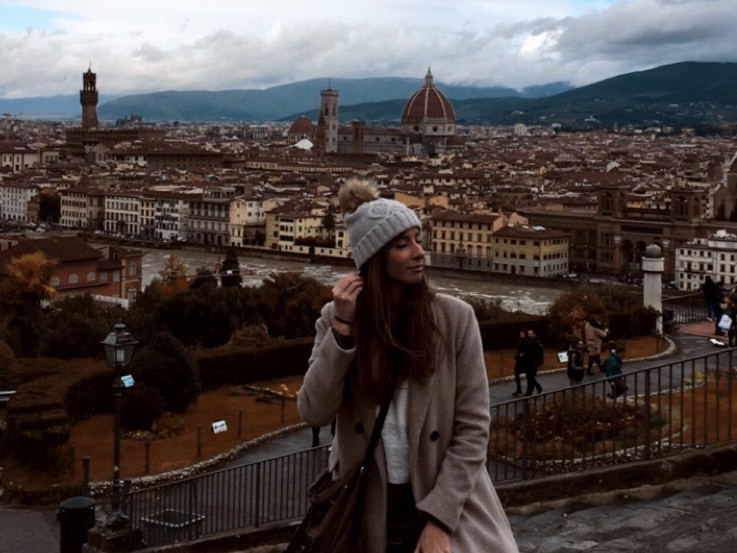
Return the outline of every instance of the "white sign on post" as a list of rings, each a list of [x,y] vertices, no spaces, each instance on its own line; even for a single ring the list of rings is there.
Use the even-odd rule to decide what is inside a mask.
[[[216,421],[212,422],[212,431],[213,433],[217,433],[226,432],[227,430],[227,425],[225,420],[219,420],[221,421]]]

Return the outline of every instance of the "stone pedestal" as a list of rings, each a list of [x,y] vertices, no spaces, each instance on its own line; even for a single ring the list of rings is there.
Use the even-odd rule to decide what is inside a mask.
[[[661,248],[654,244],[646,248],[645,256],[642,259],[643,283],[643,305],[658,311],[659,315],[656,321],[656,333],[661,336],[663,332],[662,299],[662,276],[664,269],[664,260],[661,254]]]

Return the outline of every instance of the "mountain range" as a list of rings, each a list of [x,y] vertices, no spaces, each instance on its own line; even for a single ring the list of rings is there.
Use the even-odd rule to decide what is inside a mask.
[[[450,100],[460,124],[507,124],[522,123],[581,127],[619,124],[716,125],[726,121],[737,121],[737,63],[683,62],[643,71],[629,73],[577,88],[562,82],[527,88],[521,91],[503,87],[479,87],[448,85],[436,81],[435,86]],[[118,97],[101,96],[98,112],[99,119],[111,121],[135,114],[147,121],[173,121],[244,122],[291,121],[302,115],[316,121],[320,89],[331,88],[339,92],[339,118],[343,122],[359,119],[373,124],[397,125],[405,102],[422,84],[422,79],[384,77],[357,79],[315,79],[259,90],[191,91],[167,91]],[[0,111],[27,117],[79,118],[81,110],[77,94],[51,97],[0,100]]]

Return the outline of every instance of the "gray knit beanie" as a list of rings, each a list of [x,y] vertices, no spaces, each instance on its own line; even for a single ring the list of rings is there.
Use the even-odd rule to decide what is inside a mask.
[[[344,214],[343,218],[347,228],[350,245],[356,267],[360,269],[362,265],[395,237],[412,228],[421,228],[421,223],[415,212],[400,202],[379,197],[377,189],[368,182],[357,179],[351,179],[342,186],[338,195],[340,206]]]

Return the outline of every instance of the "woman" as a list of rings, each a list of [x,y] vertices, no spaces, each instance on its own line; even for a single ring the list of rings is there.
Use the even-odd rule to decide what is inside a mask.
[[[595,317],[591,317],[584,327],[584,337],[588,353],[587,375],[592,375],[592,368],[595,363],[600,372],[604,372],[600,355],[602,347],[602,342],[608,335],[608,329],[602,329],[598,321]]]
[[[326,425],[336,416],[336,431],[328,464],[336,477],[361,461],[380,405],[391,394],[390,408],[372,464],[361,525],[359,551],[372,553],[488,551],[510,553],[518,551],[510,527],[485,467],[490,419],[488,385],[479,330],[472,308],[461,300],[429,291],[424,272],[424,254],[420,235],[421,223],[413,211],[396,201],[379,198],[375,187],[354,179],[342,186],[339,197],[357,272],[343,276],[333,288],[333,300],[324,307],[316,324],[317,333],[304,382],[298,396],[298,412],[309,424]]]

